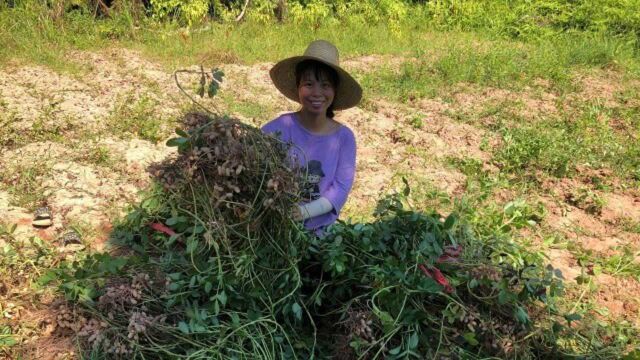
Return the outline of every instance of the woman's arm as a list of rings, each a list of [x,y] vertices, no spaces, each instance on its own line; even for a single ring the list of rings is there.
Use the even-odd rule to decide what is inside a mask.
[[[338,215],[346,201],[354,182],[356,166],[356,146],[355,137],[351,130],[347,130],[343,136],[338,156],[337,166],[334,178],[329,186],[321,195],[331,203],[333,211]]]

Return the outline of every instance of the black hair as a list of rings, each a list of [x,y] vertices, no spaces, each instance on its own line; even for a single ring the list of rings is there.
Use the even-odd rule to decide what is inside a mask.
[[[331,67],[321,62],[313,60],[304,60],[296,65],[295,71],[296,87],[299,87],[302,80],[302,75],[309,71],[314,74],[315,78],[319,80],[322,76],[326,77],[334,89],[337,90],[339,83],[339,77],[337,71]],[[333,103],[327,108],[326,116],[330,118],[334,117]]]

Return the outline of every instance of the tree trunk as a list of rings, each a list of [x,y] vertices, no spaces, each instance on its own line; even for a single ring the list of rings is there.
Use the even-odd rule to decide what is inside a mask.
[[[287,7],[286,0],[278,0],[278,2],[277,6],[275,10],[275,15],[279,23],[283,23],[285,20],[287,16]]]

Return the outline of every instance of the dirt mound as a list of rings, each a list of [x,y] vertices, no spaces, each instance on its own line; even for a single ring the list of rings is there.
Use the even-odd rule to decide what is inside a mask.
[[[407,61],[415,61],[415,58],[408,59],[402,56],[388,55],[377,55],[373,55],[357,56],[348,58],[341,61],[341,66],[350,71],[365,73],[374,71],[383,68],[398,69]]]
[[[147,167],[153,163],[162,161],[175,153],[175,148],[166,147],[163,141],[158,144],[154,144],[148,141],[138,139],[124,140],[108,138],[101,141],[99,145],[108,149],[110,154],[115,158],[123,160],[115,165],[127,178],[134,182],[138,187],[142,188],[148,184],[149,176],[147,172]]]
[[[556,115],[558,111],[556,103],[558,97],[553,93],[549,92],[544,89],[535,90],[527,87],[521,91],[516,91],[487,87],[482,87],[471,84],[459,84],[454,92],[453,96],[457,109],[461,109],[462,114],[482,114],[490,118],[492,113],[500,111],[508,111],[526,119],[534,119],[547,117]]]
[[[637,297],[640,292],[640,282],[632,278],[622,278],[604,274],[596,276],[596,283],[598,287],[596,298],[596,302],[607,312],[615,318],[624,319],[632,322],[636,326],[640,326],[640,319],[637,312],[640,310],[640,298]]]
[[[7,111],[12,112],[17,121],[11,125],[17,129],[30,129],[37,120],[43,122],[43,126],[51,122],[60,122],[69,121],[75,123],[81,123],[85,126],[95,123],[97,119],[107,115],[109,108],[106,103],[98,98],[91,87],[84,83],[68,76],[62,75],[40,66],[25,66],[18,68],[0,70],[0,102],[5,102]]]
[[[604,70],[600,71],[594,71],[590,73],[579,73],[575,75],[575,82],[582,88],[581,92],[577,95],[577,99],[584,101],[598,102],[607,107],[615,107],[620,105],[617,98],[618,94],[621,92],[622,88],[619,84],[622,82],[621,76],[615,72],[610,70]]]

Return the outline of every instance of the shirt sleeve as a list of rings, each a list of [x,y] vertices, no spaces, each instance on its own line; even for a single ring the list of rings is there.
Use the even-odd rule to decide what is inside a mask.
[[[356,160],[356,144],[355,137],[352,131],[348,127],[342,136],[335,176],[330,185],[322,195],[330,201],[333,206],[333,212],[339,214],[347,199],[355,178]]]
[[[261,127],[262,132],[266,134],[271,134],[282,130],[281,129],[278,119],[280,118],[276,118]]]

